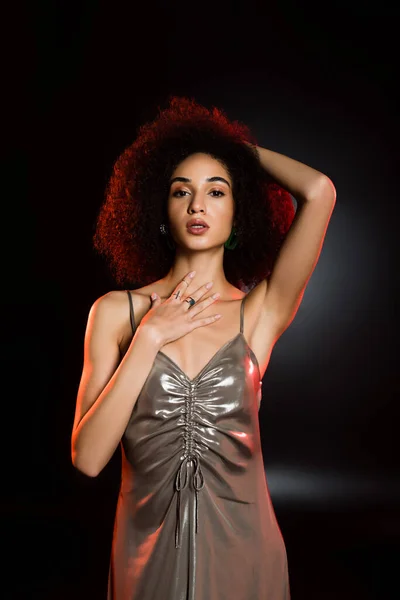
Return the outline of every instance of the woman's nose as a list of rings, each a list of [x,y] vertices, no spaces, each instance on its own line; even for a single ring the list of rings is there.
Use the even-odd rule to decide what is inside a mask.
[[[205,204],[204,200],[201,199],[199,195],[195,195],[192,199],[189,204],[188,208],[190,212],[205,212],[206,207]]]

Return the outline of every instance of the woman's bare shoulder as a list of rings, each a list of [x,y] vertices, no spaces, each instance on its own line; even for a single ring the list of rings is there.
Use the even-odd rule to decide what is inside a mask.
[[[131,297],[135,316],[140,319],[149,309],[151,305],[151,300],[150,295],[152,291],[148,292],[146,288],[140,288],[131,290],[130,289],[122,290],[112,290],[105,295],[109,298],[109,304],[114,306],[114,310],[120,313],[123,321],[127,308],[129,316],[129,303],[128,292]]]
[[[154,290],[154,286],[147,285],[133,290],[128,290],[131,295],[136,312],[140,313],[145,312],[150,308],[151,302],[151,294]]]
[[[110,307],[114,306],[116,308],[127,303],[128,299],[127,293],[128,291],[136,305],[136,302],[140,308],[141,305],[148,306],[150,301],[151,287],[146,285],[145,287],[133,289],[133,290],[128,289],[120,290],[111,290],[107,292],[103,295],[96,299],[96,303],[100,303],[109,305]]]
[[[132,290],[111,290],[98,297],[93,303],[90,309],[89,318],[101,326],[102,323],[116,339],[119,346],[123,345],[126,339],[132,336],[132,331],[130,317],[130,309],[128,293],[131,295],[136,327],[151,305],[151,300],[146,287]]]

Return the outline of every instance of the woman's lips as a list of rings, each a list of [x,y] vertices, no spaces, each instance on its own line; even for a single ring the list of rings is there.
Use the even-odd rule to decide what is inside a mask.
[[[192,226],[187,227],[187,231],[192,234],[195,235],[201,235],[205,233],[209,228],[205,226],[194,225],[190,225]]]

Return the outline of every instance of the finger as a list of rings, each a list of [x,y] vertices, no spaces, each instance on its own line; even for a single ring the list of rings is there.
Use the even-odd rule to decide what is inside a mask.
[[[191,326],[190,331],[199,327],[205,326],[213,323],[223,317],[222,316],[221,314],[217,313],[209,317],[198,319],[191,321]]]
[[[157,306],[161,303],[161,299],[156,292],[153,292],[151,295],[151,305],[152,307]]]
[[[183,293],[185,293],[188,288],[189,288],[190,284],[192,281],[195,274],[195,271],[193,271],[187,274],[186,274],[184,278],[180,281],[172,293],[171,296],[179,301],[181,301]]]
[[[187,303],[185,298],[185,304],[189,305],[188,306],[188,311],[190,308],[190,314],[194,316],[196,315],[215,302],[220,298],[220,293],[215,293],[203,300],[197,302],[191,306],[190,305],[188,301]]]
[[[213,281],[211,281],[201,286],[196,290],[195,291],[185,295],[186,296],[190,295],[190,297],[194,299],[196,302],[206,293],[211,289],[213,285]]]

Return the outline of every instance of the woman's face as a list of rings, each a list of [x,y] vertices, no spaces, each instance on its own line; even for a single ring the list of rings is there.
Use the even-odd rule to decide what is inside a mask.
[[[204,153],[196,153],[189,156],[178,165],[172,174],[168,199],[168,215],[171,234],[178,246],[194,249],[207,249],[222,246],[229,236],[232,228],[235,207],[232,192],[232,181],[226,169],[219,161]],[[189,227],[191,219],[202,219],[209,227],[200,229]]]

